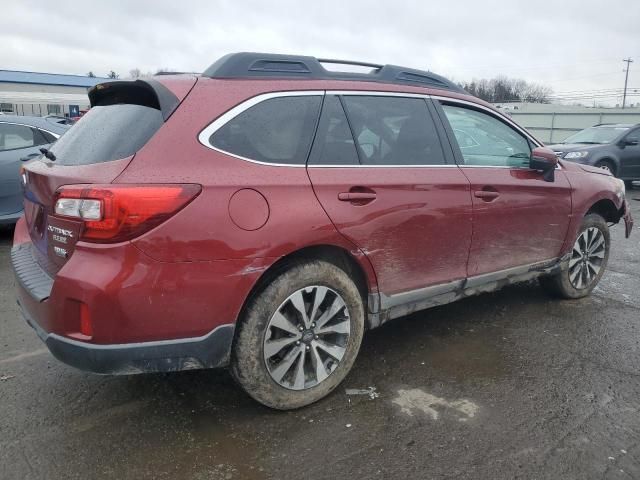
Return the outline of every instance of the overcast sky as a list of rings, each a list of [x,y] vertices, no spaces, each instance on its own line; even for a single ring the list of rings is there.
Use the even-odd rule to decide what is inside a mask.
[[[84,74],[90,70],[101,76],[113,69],[125,79],[136,66],[145,72],[165,67],[176,70],[200,72],[223,54],[236,51],[259,51],[289,53],[397,64],[431,70],[459,81],[491,77],[502,74],[548,85],[557,93],[580,90],[622,89],[624,78],[622,59],[630,56],[636,60],[630,70],[630,86],[640,88],[640,0],[551,0],[523,1],[463,0],[443,1],[357,0],[280,2],[276,0],[219,1],[213,0],[137,0],[81,1],[8,0],[3,3],[0,36],[0,69]]]

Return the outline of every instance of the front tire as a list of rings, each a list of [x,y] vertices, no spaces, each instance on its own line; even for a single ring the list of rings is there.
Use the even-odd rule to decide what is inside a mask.
[[[610,251],[610,234],[606,221],[599,214],[588,214],[584,218],[573,247],[568,263],[562,267],[561,271],[554,275],[540,278],[540,282],[543,287],[552,293],[563,298],[574,299],[585,297],[589,295],[599,282],[605,270]]]
[[[343,381],[354,363],[363,337],[365,314],[362,295],[347,273],[329,262],[317,260],[297,264],[282,273],[251,299],[238,326],[231,359],[231,374],[246,392],[257,401],[271,408],[283,410],[299,408],[315,402],[327,395]]]
[[[608,160],[601,160],[595,163],[594,167],[601,168],[608,171],[614,176],[616,176],[617,172],[615,166],[613,162]]]

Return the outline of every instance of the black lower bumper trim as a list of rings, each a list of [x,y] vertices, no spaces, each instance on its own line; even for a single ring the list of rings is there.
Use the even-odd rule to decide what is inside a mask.
[[[234,332],[234,324],[221,325],[205,336],[195,338],[113,345],[96,345],[74,340],[46,332],[22,309],[23,314],[27,322],[36,332],[57,359],[79,369],[101,374],[130,374],[154,372],[164,372],[223,367],[228,365]]]

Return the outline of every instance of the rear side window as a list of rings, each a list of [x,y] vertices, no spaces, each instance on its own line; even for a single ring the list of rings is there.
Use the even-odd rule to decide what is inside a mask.
[[[309,164],[328,165],[358,165],[359,163],[357,151],[347,119],[340,101],[337,96],[325,96],[325,98],[313,148],[309,158]]]
[[[145,145],[163,123],[163,118],[160,110],[146,106],[130,104],[116,104],[105,106],[95,106],[86,114],[70,129],[53,144],[51,151],[57,158],[56,163],[63,165],[83,165],[104,162],[124,158],[132,155]]]
[[[248,159],[267,163],[286,164],[305,164],[309,151],[315,130],[321,102],[321,96],[291,96],[273,98],[261,102],[236,116],[211,135],[209,142],[212,146],[222,151]]]
[[[0,151],[4,151],[30,148],[47,143],[42,135],[40,131],[31,127],[20,125],[4,123],[0,123]]]
[[[380,96],[344,96],[343,99],[360,155],[360,160],[363,165],[440,165],[446,163],[435,125],[424,100],[419,98],[388,97]]]

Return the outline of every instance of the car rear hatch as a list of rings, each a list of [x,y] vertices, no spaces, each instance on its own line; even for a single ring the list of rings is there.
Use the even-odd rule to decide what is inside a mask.
[[[71,218],[62,218],[53,214],[57,193],[61,186],[101,184],[111,184],[124,170],[137,153],[162,126],[195,84],[195,77],[188,77],[179,82],[174,82],[169,78],[161,83],[155,80],[119,81],[100,84],[88,91],[92,109],[61,138],[37,161],[32,162],[25,167],[22,178],[25,188],[25,218],[33,246],[33,254],[36,260],[49,275],[54,276],[72,255],[84,222]]]

